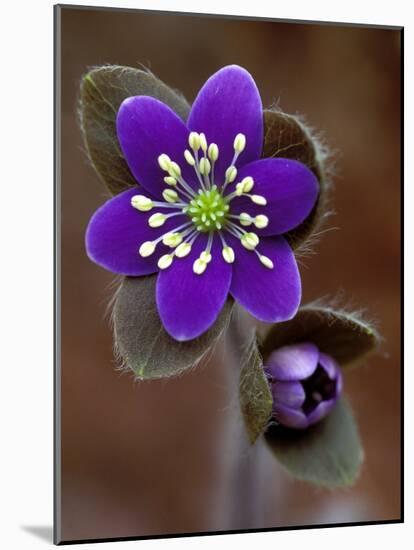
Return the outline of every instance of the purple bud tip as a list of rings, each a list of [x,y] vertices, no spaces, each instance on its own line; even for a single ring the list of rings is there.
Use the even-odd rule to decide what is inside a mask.
[[[264,368],[270,382],[273,399],[273,417],[280,424],[290,428],[304,429],[324,418],[333,408],[342,391],[342,377],[339,365],[332,357],[323,353],[313,343],[302,343],[280,348],[276,350],[270,355]]]

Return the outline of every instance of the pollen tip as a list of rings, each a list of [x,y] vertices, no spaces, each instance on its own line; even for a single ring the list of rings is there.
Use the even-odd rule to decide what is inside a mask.
[[[168,171],[171,177],[175,177],[173,178],[178,179],[181,177],[181,169],[179,165],[175,162],[174,161],[170,161],[168,168]]]
[[[204,133],[200,133],[199,136],[200,144],[201,150],[202,148],[203,153],[206,153],[207,149],[207,141],[206,137]]]
[[[206,263],[209,264],[212,259],[212,254],[207,251],[203,251],[200,255],[200,259]]]
[[[193,156],[189,150],[187,148],[184,153],[184,155],[185,159],[190,166],[194,166],[195,164],[195,160]]]
[[[163,244],[170,247],[170,248],[174,248],[178,246],[182,241],[183,238],[180,232],[174,232],[172,233],[168,233],[164,236],[163,240]]]
[[[252,177],[250,176],[246,176],[242,181],[240,185],[241,185],[242,188],[244,193],[249,193],[252,189],[254,186],[254,181]]]
[[[228,263],[230,264],[234,262],[235,260],[235,254],[233,248],[232,248],[229,246],[224,246],[222,250],[223,259]]]
[[[198,275],[201,275],[205,271],[207,267],[207,263],[200,257],[193,263],[193,272]]]
[[[173,255],[171,254],[165,254],[159,258],[157,265],[158,265],[159,269],[163,269],[161,270],[168,268],[172,263],[173,259]]]
[[[150,227],[155,228],[162,226],[165,223],[166,217],[164,214],[160,213],[155,213],[148,218],[148,223]]]
[[[254,219],[254,224],[257,228],[261,229],[266,227],[268,226],[269,220],[267,216],[260,214],[261,215],[257,215]]]
[[[271,259],[266,256],[262,255],[260,255],[259,258],[261,263],[266,267],[270,269],[274,269],[274,265]]]
[[[134,195],[131,199],[131,205],[136,209],[144,212],[149,211],[153,208],[154,205],[152,200],[142,195]]]
[[[177,181],[174,177],[170,176],[166,176],[165,178],[164,176],[164,182],[169,185],[171,186],[175,186],[177,185]]]
[[[198,151],[200,147],[200,135],[196,132],[191,132],[189,135],[188,141],[189,145],[194,151]]]
[[[182,258],[186,256],[190,253],[191,249],[191,244],[186,242],[184,242],[180,244],[179,245],[175,250],[175,255],[180,258]]]
[[[246,137],[244,134],[240,133],[236,135],[233,146],[236,153],[240,154],[245,148],[246,144]]]
[[[174,203],[178,201],[178,194],[175,190],[171,189],[165,189],[162,194],[162,195],[166,202],[170,203]]]
[[[233,165],[232,165],[228,167],[225,173],[225,177],[227,182],[230,183],[234,182],[237,176],[237,168]]]
[[[212,143],[209,146],[208,151],[208,155],[210,159],[212,162],[216,162],[218,160],[219,154],[219,149],[217,145],[218,144]]]
[[[239,217],[240,223],[243,226],[250,226],[253,222],[252,218],[251,217],[248,213],[242,212]]]
[[[165,171],[169,171],[171,160],[168,155],[164,154],[160,154],[158,158],[158,163],[161,169]]]
[[[255,204],[263,206],[267,205],[267,202],[266,198],[260,195],[251,195],[251,199]]]
[[[155,250],[156,246],[154,242],[150,241],[145,241],[147,242],[142,243],[139,249],[139,255],[144,258],[149,256],[152,255]]]
[[[257,235],[255,233],[249,232],[251,233],[246,233],[242,235],[241,240],[241,244],[248,250],[254,250],[259,243],[259,239]]]

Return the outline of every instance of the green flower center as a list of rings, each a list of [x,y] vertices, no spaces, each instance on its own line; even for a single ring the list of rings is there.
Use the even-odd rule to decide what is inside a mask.
[[[198,231],[206,233],[221,229],[225,223],[229,209],[229,205],[225,199],[214,185],[211,189],[199,191],[197,196],[191,200],[188,207],[185,212],[190,218],[194,226]]]

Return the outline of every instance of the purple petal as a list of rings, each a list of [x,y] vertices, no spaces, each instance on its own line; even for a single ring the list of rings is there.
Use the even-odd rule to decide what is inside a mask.
[[[246,250],[241,244],[239,240],[226,234],[226,239],[233,248],[236,256],[233,266],[233,277],[230,292],[237,301],[256,318],[265,322],[279,322],[291,319],[296,313],[300,303],[301,295],[301,281],[295,258],[290,247],[284,238],[280,237],[267,238],[261,239],[257,249],[259,253],[264,255],[271,259],[274,265],[273,269],[264,266],[254,251]]]
[[[309,426],[318,422],[330,413],[334,406],[338,398],[334,398],[329,400],[320,402],[315,408],[307,417]]]
[[[340,368],[337,362],[330,356],[320,351],[319,356],[319,363],[323,368],[326,372],[329,378],[333,381],[337,376]]]
[[[244,177],[249,176],[253,177],[255,183],[251,193],[264,196],[267,201],[267,206],[256,205],[247,197],[236,197],[231,203],[232,213],[246,212],[253,216],[264,214],[270,219],[267,227],[256,232],[260,235],[277,235],[282,234],[294,228],[304,221],[310,213],[316,202],[319,191],[319,184],[314,174],[303,164],[297,161],[280,158],[267,158],[245,165],[238,173],[237,181],[241,181]]]
[[[275,381],[271,386],[274,402],[291,408],[299,409],[303,404],[305,400],[306,395],[303,387],[301,383],[296,381]]]
[[[336,397],[338,397],[342,394],[343,386],[343,378],[341,369],[339,368],[337,372],[336,391]]]
[[[141,257],[138,252],[140,245],[147,240],[153,240],[187,220],[182,215],[167,220],[161,228],[150,228],[147,222],[149,217],[153,212],[141,212],[131,206],[131,198],[139,192],[139,188],[133,188],[121,193],[108,201],[95,212],[91,219],[87,228],[85,240],[87,253],[90,259],[99,265],[112,272],[130,276],[139,276],[149,274],[158,271],[157,261],[161,254],[165,253],[166,249],[161,242],[152,256],[145,258]]]
[[[223,260],[218,237],[215,237],[211,253],[213,258],[202,275],[193,273],[193,263],[205,248],[207,237],[203,235],[198,237],[193,245],[191,253],[187,257],[174,259],[173,264],[165,270],[160,271],[157,282],[156,295],[158,310],[163,324],[168,333],[177,340],[182,341],[188,340],[198,337],[210,327],[216,319],[226,300],[231,282],[232,266]]]
[[[275,380],[284,381],[304,380],[313,374],[317,367],[319,354],[318,349],[313,343],[300,343],[295,345],[285,346],[280,348],[272,352],[266,362],[266,369]]]
[[[219,158],[215,167],[216,183],[223,184],[225,171],[231,163],[234,153],[233,145],[234,139],[238,133],[243,133],[246,137],[246,149],[240,154],[237,167],[260,158],[263,142],[263,121],[262,104],[259,92],[251,75],[244,69],[234,64],[223,68],[210,77],[201,89],[194,102],[188,120],[188,126],[191,130],[205,133],[208,142],[216,143],[219,148]]]
[[[282,405],[279,405],[274,412],[274,416],[277,421],[281,424],[287,427],[298,429],[303,429],[308,427],[308,420],[304,413],[300,410],[296,410]]]
[[[183,154],[188,145],[188,129],[180,118],[165,104],[153,98],[145,96],[136,96],[125,99],[119,109],[117,117],[117,132],[119,141],[129,167],[137,181],[147,190],[157,197],[161,197],[162,192],[166,187],[163,178],[168,174],[159,167],[158,160],[159,155],[166,154],[181,167],[184,179],[192,186],[195,181],[195,171],[185,162]]]
[[[319,363],[321,367],[325,370],[328,376],[332,380],[336,380],[336,397],[339,397],[341,395],[343,387],[343,379],[341,369],[339,365],[335,359],[329,355],[319,351]]]

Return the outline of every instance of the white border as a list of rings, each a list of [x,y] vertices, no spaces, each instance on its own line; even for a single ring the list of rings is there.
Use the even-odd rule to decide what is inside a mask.
[[[2,157],[0,211],[1,235],[1,305],[2,337],[0,406],[2,427],[1,432],[1,545],[9,550],[45,546],[44,541],[23,530],[22,526],[46,526],[52,523],[52,247],[53,240],[52,199],[53,158],[52,113],[52,40],[53,2],[49,0],[7,2],[2,8],[1,25],[1,119]],[[406,26],[406,98],[414,98],[413,73],[413,22],[410,16],[410,3],[401,0],[328,2],[324,0],[306,0],[280,3],[258,0],[251,3],[220,0],[198,3],[181,0],[91,1],[82,3],[98,6],[139,8],[297,19]],[[407,525],[328,529],[154,541],[110,543],[105,548],[138,544],[142,547],[160,548],[167,544],[171,550],[185,547],[224,548],[234,544],[243,549],[259,544],[263,549],[277,547],[332,549],[349,549],[354,543],[358,549],[374,545],[378,550],[405,543],[412,532],[413,497],[407,499],[406,511]],[[411,395],[406,395],[406,466],[414,463]],[[412,101],[406,105],[407,151],[413,151],[412,129],[414,121]],[[413,353],[407,349],[406,394],[414,385]],[[413,204],[413,170],[406,161],[407,205]],[[414,256],[406,252],[406,280],[414,281]],[[406,241],[413,235],[413,215],[407,220]],[[413,311],[413,296],[411,290],[407,294],[406,311]],[[412,470],[407,467],[406,486],[414,487]],[[83,4],[75,0],[69,4]],[[84,545],[84,549],[98,545]]]

